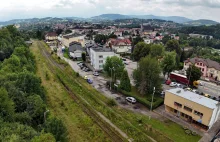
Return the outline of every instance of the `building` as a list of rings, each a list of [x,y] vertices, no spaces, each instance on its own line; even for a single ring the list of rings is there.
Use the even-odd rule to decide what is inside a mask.
[[[176,89],[171,89],[166,91],[165,94],[165,98],[164,102],[166,111],[175,115],[197,126],[199,126],[204,129],[207,130],[212,127],[215,122],[219,119],[220,115],[220,104],[219,102],[197,94],[190,91],[187,91],[183,89],[179,88],[174,88]]]
[[[112,48],[114,52],[120,54],[127,53],[131,53],[131,41],[128,39],[110,39],[106,42],[106,46]]]
[[[71,45],[69,44],[73,42],[77,42],[81,43],[82,46],[85,47],[85,38],[84,40],[85,35],[80,34],[76,33],[70,33],[72,34],[64,35],[61,40],[61,41],[64,46],[68,47]]]
[[[54,41],[58,39],[58,37],[57,33],[53,32],[50,32],[45,35],[45,40],[48,41]]]
[[[203,77],[206,77],[212,80],[220,80],[220,64],[217,62],[213,61],[209,59],[205,59],[196,57],[194,58],[188,59],[184,61],[184,69],[186,70],[188,69],[190,65],[195,64],[196,67],[200,68]]]
[[[91,44],[93,45],[88,45],[87,50],[88,53],[90,57],[90,61],[92,66],[93,66],[95,70],[100,71],[98,70],[103,70],[103,66],[105,62],[107,57],[118,56],[118,55],[113,52],[111,48],[107,48],[102,46],[97,46],[99,45]]]
[[[69,55],[73,58],[78,60],[82,59],[82,53],[84,52],[84,48],[83,50],[81,43],[77,42],[72,42],[71,44],[70,42],[69,51]]]

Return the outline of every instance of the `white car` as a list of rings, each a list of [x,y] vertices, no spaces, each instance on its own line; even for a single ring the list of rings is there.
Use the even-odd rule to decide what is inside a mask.
[[[132,97],[126,97],[126,100],[131,103],[136,103],[136,99]]]
[[[98,72],[94,72],[93,75],[95,76],[99,76],[99,73]]]
[[[171,82],[170,85],[170,87],[174,87],[178,85],[177,84],[176,82]]]
[[[183,87],[181,84],[177,83],[176,87],[181,88]]]

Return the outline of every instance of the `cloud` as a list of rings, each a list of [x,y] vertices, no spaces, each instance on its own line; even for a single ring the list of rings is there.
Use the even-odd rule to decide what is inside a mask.
[[[0,9],[0,21],[18,18],[47,17],[45,16],[62,17],[70,16],[85,17],[89,17],[107,13],[131,14],[134,15],[146,15],[151,14],[161,16],[182,16],[190,18],[197,19],[206,18],[215,20],[220,21],[220,17],[218,15],[220,12],[220,0],[55,0],[51,1],[39,0],[16,0],[18,1],[12,0],[1,0]]]

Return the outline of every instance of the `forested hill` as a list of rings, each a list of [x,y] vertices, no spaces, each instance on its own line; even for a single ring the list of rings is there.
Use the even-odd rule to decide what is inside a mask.
[[[66,141],[66,129],[61,121],[52,116],[48,118],[46,122],[44,120],[44,114],[47,109],[45,97],[45,91],[41,84],[41,79],[35,75],[36,70],[35,59],[34,57],[25,43],[21,33],[17,31],[17,29],[12,26],[10,26],[0,29],[0,93],[0,141],[5,142],[11,141],[16,142],[25,141],[30,142],[39,142],[45,140],[49,140],[50,142],[61,141]],[[55,127],[57,129],[51,129]]]
[[[220,39],[220,24],[216,24],[218,25],[206,26],[199,26],[185,27],[181,28],[179,32],[187,34],[193,33],[196,34],[211,35],[215,38],[218,39]]]

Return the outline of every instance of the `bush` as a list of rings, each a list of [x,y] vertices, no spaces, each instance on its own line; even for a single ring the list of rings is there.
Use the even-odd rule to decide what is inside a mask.
[[[77,71],[76,73],[76,77],[79,77],[79,73]]]
[[[189,130],[185,130],[185,133],[188,135],[192,134],[191,133],[191,131]]]
[[[109,101],[108,99],[107,105],[111,107],[118,105],[117,104],[114,99],[110,99]]]

